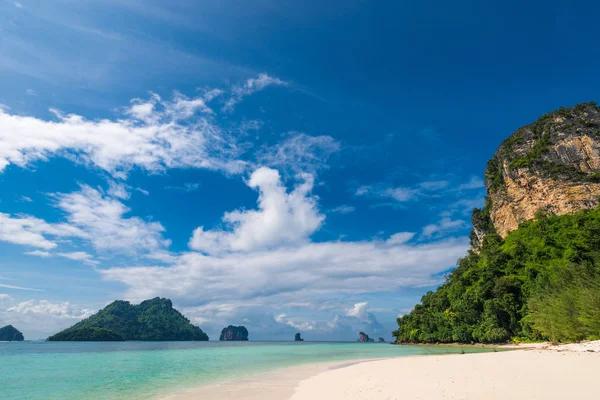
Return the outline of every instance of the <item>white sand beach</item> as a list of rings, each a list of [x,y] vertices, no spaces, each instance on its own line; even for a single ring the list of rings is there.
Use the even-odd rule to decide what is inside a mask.
[[[486,353],[407,357],[379,360],[366,360],[349,364],[341,362],[315,364],[278,370],[267,374],[260,374],[235,381],[190,390],[162,399],[167,400],[217,399],[290,400],[435,400],[439,399],[486,400],[504,399],[519,400],[563,400],[567,399],[600,400],[600,384],[597,379],[600,366],[600,341],[586,343],[561,346],[540,344],[520,346],[518,350]]]

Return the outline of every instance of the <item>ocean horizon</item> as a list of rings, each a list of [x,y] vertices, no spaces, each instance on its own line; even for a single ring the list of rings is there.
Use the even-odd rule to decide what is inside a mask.
[[[0,384],[3,400],[72,400],[84,398],[88,400],[133,400],[154,399],[183,390],[276,370],[282,368],[322,362],[370,359],[453,353],[490,351],[479,347],[393,346],[388,343],[251,341],[247,342],[148,342],[138,341],[116,342],[64,342],[26,341],[26,342],[0,342]]]

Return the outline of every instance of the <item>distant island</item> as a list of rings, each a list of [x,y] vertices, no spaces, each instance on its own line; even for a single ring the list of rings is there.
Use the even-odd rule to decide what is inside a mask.
[[[370,338],[367,334],[363,332],[359,332],[359,337],[358,341],[361,342],[374,342],[374,339]]]
[[[301,334],[300,333],[296,333],[295,336],[294,341],[299,342],[305,341],[303,340],[305,339],[301,338]]]
[[[384,343],[386,342],[384,338],[383,337],[379,337],[378,340],[379,343]]]
[[[209,340],[208,336],[198,327],[191,324],[189,320],[172,307],[172,302],[168,299],[156,298],[144,301],[137,305],[133,305],[126,301],[114,301],[96,314],[48,338],[49,341],[118,341],[129,340],[152,341],[205,341]]]
[[[600,107],[593,103],[584,103],[571,108],[563,108],[544,115],[535,122],[519,129],[503,142],[487,165],[484,176],[487,194],[485,206],[472,212],[471,249],[436,291],[425,294],[412,312],[398,319],[398,330],[393,333],[399,343],[497,342],[516,341],[552,341],[556,343],[598,339],[600,331]]]
[[[248,330],[243,326],[237,326],[229,325],[228,327],[224,328],[221,333],[219,340],[222,341],[248,341]]]
[[[24,337],[22,333],[14,327],[11,325],[7,325],[7,326],[0,328],[0,341],[23,341]]]

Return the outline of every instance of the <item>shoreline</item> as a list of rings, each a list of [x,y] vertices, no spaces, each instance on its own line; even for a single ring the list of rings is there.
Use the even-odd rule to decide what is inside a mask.
[[[600,341],[556,346],[549,343],[534,343],[496,346],[484,345],[466,345],[462,347],[497,348],[506,351],[459,354],[422,355],[312,363],[253,374],[216,383],[189,389],[157,398],[157,400],[237,399],[244,400],[312,400],[323,398],[330,400],[374,400],[411,399],[432,400],[441,398],[470,400],[489,399],[537,399],[542,400],[572,398],[589,400],[600,398],[600,386],[595,385],[597,367],[600,363]]]

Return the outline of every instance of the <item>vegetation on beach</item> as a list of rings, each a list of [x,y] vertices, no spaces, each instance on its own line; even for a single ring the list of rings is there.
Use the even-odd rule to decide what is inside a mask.
[[[155,298],[143,302],[137,305],[133,305],[126,301],[116,301],[110,304],[96,314],[78,323],[71,327],[48,338],[51,341],[74,341],[129,340],[164,341],[205,341],[210,338],[198,327],[191,324],[189,320],[178,311],[173,308],[170,300],[161,298]]]
[[[503,240],[495,232],[485,235],[479,255],[470,250],[437,290],[426,294],[412,312],[398,319],[399,328],[393,334],[399,342],[447,343],[452,342],[504,342],[511,339],[524,341],[539,340],[550,340],[554,342],[565,342],[600,338],[600,207],[569,215],[551,216],[538,213],[535,220],[523,223]]]

